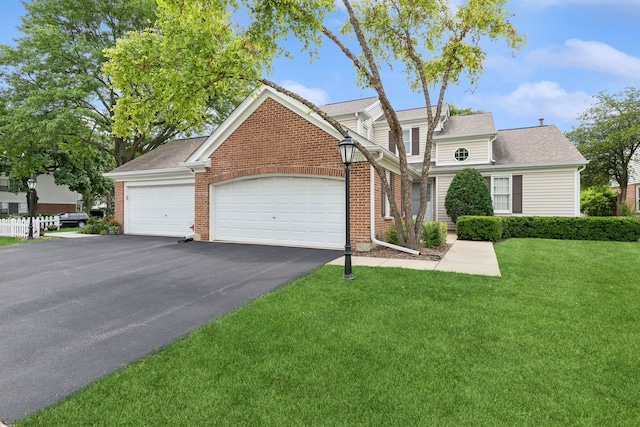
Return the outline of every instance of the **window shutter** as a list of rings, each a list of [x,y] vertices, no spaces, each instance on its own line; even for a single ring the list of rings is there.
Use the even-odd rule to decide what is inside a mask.
[[[412,155],[419,155],[419,145],[420,139],[419,132],[419,128],[415,127],[417,128],[412,128]]]
[[[391,131],[389,131],[389,151],[393,152],[391,153],[396,153],[396,144],[395,139]]]
[[[522,188],[522,175],[512,175],[512,191],[513,195],[512,204],[512,213],[522,213],[522,197],[523,193]]]
[[[493,191],[491,187],[491,176],[486,176],[484,177],[490,190],[490,194],[493,194]]]

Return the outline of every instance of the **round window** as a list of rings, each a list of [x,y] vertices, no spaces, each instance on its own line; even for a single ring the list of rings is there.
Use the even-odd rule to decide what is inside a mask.
[[[457,161],[462,161],[460,162],[467,160],[469,156],[469,151],[465,148],[459,148],[455,151],[454,156]]]

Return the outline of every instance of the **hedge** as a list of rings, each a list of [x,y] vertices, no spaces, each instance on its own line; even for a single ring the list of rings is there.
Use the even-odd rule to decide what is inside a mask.
[[[458,238],[465,240],[475,240],[496,241],[501,238],[539,238],[569,240],[631,241],[640,241],[640,220],[632,217],[558,217],[514,216],[490,217],[478,216],[467,216],[458,218],[457,231]]]

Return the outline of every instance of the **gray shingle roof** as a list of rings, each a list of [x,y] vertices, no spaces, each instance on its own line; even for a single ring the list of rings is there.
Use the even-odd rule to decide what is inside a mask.
[[[402,121],[418,119],[427,119],[427,107],[421,107],[417,108],[396,111],[399,120]],[[381,122],[386,122],[384,115],[376,120],[376,123]],[[442,113],[443,115],[448,108],[448,104],[443,104],[442,109]],[[432,110],[435,115],[436,108],[435,106],[431,106]]]
[[[492,113],[480,113],[476,114],[457,116],[452,116],[448,118],[444,125],[444,130],[433,135],[437,137],[440,136],[459,136],[477,134],[490,134],[496,132],[495,124],[493,118]]]
[[[146,170],[164,169],[177,168],[181,162],[183,162],[208,138],[206,137],[198,137],[174,140],[167,143],[141,156],[130,161],[111,171],[111,173],[139,171]]]
[[[369,107],[379,100],[377,97],[371,97],[367,98],[349,101],[327,104],[319,107],[320,109],[330,116],[340,115],[345,114],[353,113],[362,111]]]
[[[493,147],[493,157],[497,165],[547,164],[566,163],[586,164],[587,162],[580,152],[570,142],[558,128],[552,125],[504,130],[499,131]]]

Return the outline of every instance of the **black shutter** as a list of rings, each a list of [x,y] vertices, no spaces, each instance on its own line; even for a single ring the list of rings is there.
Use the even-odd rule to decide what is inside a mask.
[[[415,127],[417,128],[412,128],[412,132],[411,137],[412,141],[412,155],[420,155],[419,151],[420,135],[419,128]]]
[[[396,144],[395,139],[391,131],[389,131],[389,151],[390,151],[395,154],[396,152]]]
[[[512,191],[513,195],[512,202],[512,213],[522,213],[522,198],[523,194],[522,187],[522,175],[512,175]]]

